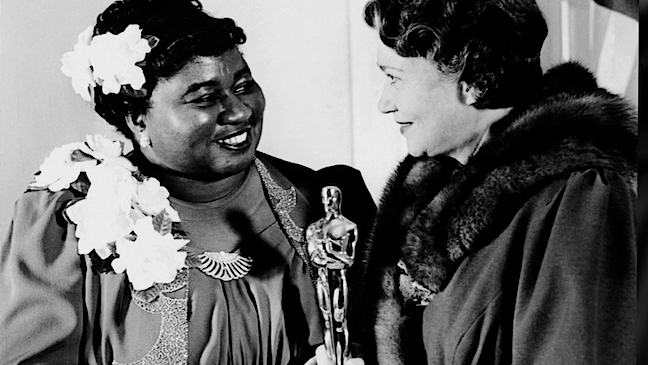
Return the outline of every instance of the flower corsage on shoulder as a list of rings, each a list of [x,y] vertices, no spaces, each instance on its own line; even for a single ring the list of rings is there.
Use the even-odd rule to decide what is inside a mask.
[[[174,281],[179,270],[185,267],[186,252],[181,249],[188,243],[179,225],[180,219],[178,213],[172,208],[168,199],[170,193],[154,178],[144,176],[124,155],[124,143],[97,135],[87,137],[86,143],[71,143],[55,149],[45,160],[30,186],[33,191],[47,189],[54,192],[70,188],[75,194],[76,198],[69,202],[64,211],[65,218],[75,224],[79,253],[95,259],[93,265],[99,271],[125,272],[134,290],[141,291]]]

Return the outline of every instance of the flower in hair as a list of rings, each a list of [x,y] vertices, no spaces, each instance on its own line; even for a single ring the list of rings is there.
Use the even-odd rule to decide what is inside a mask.
[[[131,24],[122,32],[118,34],[107,33],[91,37],[92,27],[87,29],[79,35],[74,51],[65,53],[62,59],[63,66],[61,68],[64,74],[71,77],[74,90],[86,100],[90,102],[90,94],[89,89],[98,84],[104,94],[119,93],[122,85],[129,85],[135,90],[140,90],[146,80],[142,69],[136,63],[143,61],[147,53],[152,50],[148,40],[142,37],[139,25]]]
[[[61,70],[65,75],[70,77],[74,91],[82,97],[85,101],[90,101],[90,88],[95,86],[89,55],[90,41],[92,34],[93,27],[91,25],[78,35],[77,43],[74,47],[74,51],[68,52],[63,55]]]
[[[90,47],[90,62],[93,69],[93,74],[94,78],[102,87],[103,94],[114,93],[119,93],[122,85],[130,85],[133,89],[138,90],[143,86],[145,79],[143,71],[136,63],[142,61],[151,48],[147,40],[141,37],[141,30],[138,25],[131,24],[121,33],[117,35],[108,33],[96,36],[92,39]]]

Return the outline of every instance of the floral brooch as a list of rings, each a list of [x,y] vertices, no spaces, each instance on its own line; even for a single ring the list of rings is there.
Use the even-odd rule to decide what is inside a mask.
[[[157,179],[143,176],[123,154],[123,142],[97,135],[87,137],[86,143],[71,143],[55,149],[45,160],[30,186],[31,190],[44,190],[57,191],[70,188],[80,193],[78,198],[73,199],[65,208],[64,215],[70,222],[76,224],[79,254],[96,254],[100,272],[113,270],[117,273],[125,272],[135,291],[145,290],[160,284],[173,282],[179,270],[184,269],[187,253],[180,250],[190,241],[184,238],[179,225],[180,219],[178,213],[172,208],[168,199],[169,193],[166,188],[162,187]]]

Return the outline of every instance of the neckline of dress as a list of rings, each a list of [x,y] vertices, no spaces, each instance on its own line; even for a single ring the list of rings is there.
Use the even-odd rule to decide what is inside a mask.
[[[248,170],[244,179],[237,187],[230,192],[213,200],[204,202],[192,202],[180,199],[173,196],[169,196],[170,202],[174,204],[190,210],[199,211],[211,210],[228,204],[236,200],[244,192],[251,182],[255,174],[256,169],[253,163],[248,168]]]

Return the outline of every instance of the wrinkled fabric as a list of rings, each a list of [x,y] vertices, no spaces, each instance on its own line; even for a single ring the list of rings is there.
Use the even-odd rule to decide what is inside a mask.
[[[507,228],[490,244],[462,262],[448,285],[423,312],[422,329],[428,364],[626,364],[632,362],[635,347],[634,326],[636,311],[636,254],[633,208],[634,194],[616,173],[589,170],[554,183],[524,205]]]

